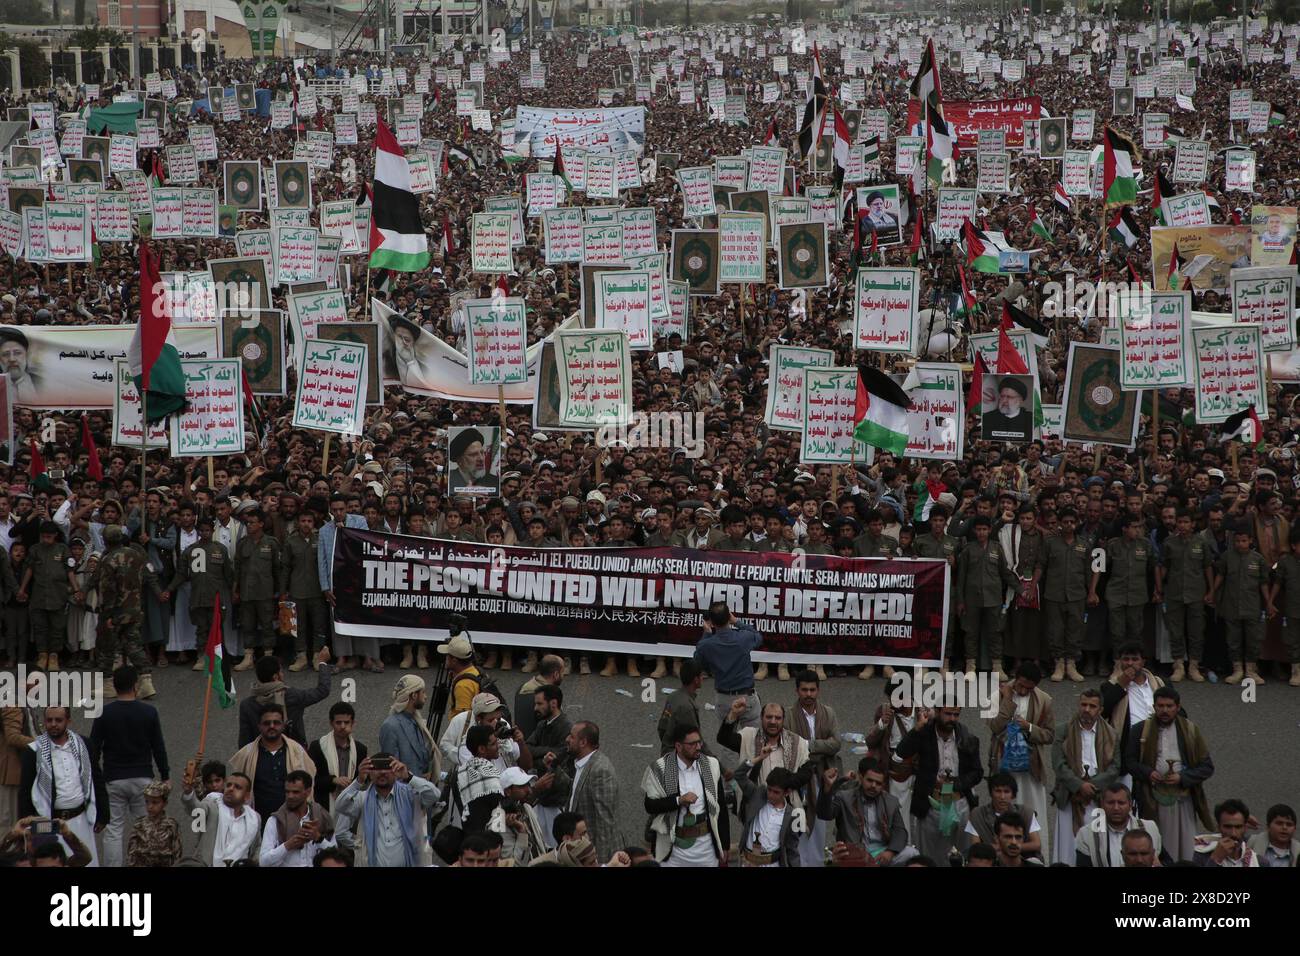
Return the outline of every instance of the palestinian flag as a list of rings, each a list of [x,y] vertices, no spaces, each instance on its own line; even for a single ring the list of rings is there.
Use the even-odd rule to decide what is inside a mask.
[[[919,65],[917,73],[911,84],[909,92],[910,98],[917,100],[922,104],[928,103],[932,93],[938,101],[942,102],[942,94],[940,84],[940,77],[932,40],[929,40]]]
[[[1019,328],[1029,332],[1036,348],[1047,348],[1049,330],[1044,324],[1009,302],[1003,301],[1002,329]]]
[[[977,352],[974,359],[971,383],[967,397],[967,412],[979,412],[982,404],[982,379],[987,370],[982,356]]]
[[[863,148],[864,165],[880,164],[879,136],[875,136],[866,140],[861,144]]]
[[[978,272],[999,273],[999,252],[1008,249],[1004,243],[999,243],[988,233],[975,227],[970,221],[966,220],[963,226],[963,239],[967,254],[966,265]]]
[[[1171,255],[1167,275],[1167,286],[1170,291],[1178,291],[1182,283],[1181,269],[1186,265],[1186,260],[1180,255],[1176,240]]]
[[[811,81],[798,135],[798,143],[801,159],[806,160],[811,156],[824,122],[824,105],[827,99],[827,87],[824,83],[818,47],[814,43]]]
[[[127,354],[133,380],[140,395],[146,423],[154,423],[187,408],[185,379],[181,367],[165,293],[160,274],[157,260],[149,243],[142,240],[140,246],[139,288],[140,292],[140,316]]]
[[[212,621],[204,651],[209,688],[222,709],[229,708],[234,703],[235,693],[234,685],[226,673],[224,662],[221,602],[217,600],[212,611]]]
[[[1255,408],[1251,405],[1222,422],[1216,441],[1221,444],[1233,440],[1239,440],[1257,450],[1263,443],[1262,425]]]
[[[913,487],[918,492],[917,501],[913,515],[914,522],[925,522],[929,519],[931,510],[938,501],[940,495],[947,492],[947,488],[941,481],[931,481],[927,480],[918,480]]]
[[[1204,193],[1206,197],[1207,206],[1212,212],[1221,213],[1222,208],[1217,198],[1211,190],[1205,188]]]
[[[1071,199],[1064,189],[1062,184],[1059,181],[1054,188],[1053,197],[1053,202],[1064,214],[1069,215],[1071,212]]]
[[[855,439],[873,447],[889,451],[898,457],[905,454],[909,436],[907,418],[911,401],[900,385],[882,371],[871,367],[864,366],[859,368],[854,418],[855,423],[854,434]]]
[[[1117,242],[1122,242],[1127,249],[1133,248],[1140,240],[1140,228],[1132,215],[1130,207],[1124,205],[1108,224],[1109,234],[1112,239]]]
[[[427,237],[421,221],[418,197],[411,190],[409,165],[403,150],[382,118],[378,118],[375,145],[375,165],[369,265],[373,268],[387,268],[402,272],[418,272],[428,267],[430,260]]]
[[[449,171],[449,162],[452,157],[465,163],[471,169],[477,170],[481,166],[476,158],[470,153],[454,145],[448,144],[444,150],[445,168]]]
[[[1037,216],[1036,209],[1031,205],[1029,208],[1030,221],[1029,221],[1031,232],[1040,238],[1049,243],[1053,241],[1053,237],[1050,231]]]
[[[945,161],[955,158],[954,139],[950,132],[937,99],[932,95],[927,104],[926,112],[927,118],[927,176],[932,183],[941,184]]]
[[[1136,200],[1137,192],[1133,164],[1136,148],[1132,142],[1108,126],[1104,132],[1104,172],[1103,191],[1106,205],[1132,205]]]
[[[1283,107],[1276,105],[1270,105],[1270,112],[1268,124],[1270,128],[1285,125],[1287,118],[1287,113]]]
[[[1153,188],[1151,202],[1153,219],[1159,224],[1164,225],[1162,206],[1163,198],[1175,196],[1175,189],[1162,170],[1157,170]]]
[[[567,176],[564,162],[562,156],[562,150],[560,142],[557,139],[555,154],[552,169],[552,175],[557,178],[563,181],[566,187],[566,192],[570,194],[574,191],[570,181]],[[444,149],[444,157],[446,152]]]

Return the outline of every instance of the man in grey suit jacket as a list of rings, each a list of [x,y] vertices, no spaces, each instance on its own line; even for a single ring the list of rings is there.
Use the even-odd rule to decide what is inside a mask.
[[[617,811],[619,796],[619,782],[612,760],[599,750],[599,727],[592,722],[582,721],[573,725],[566,741],[569,755],[565,770],[572,781],[572,787],[567,809],[584,816],[587,822],[589,834],[600,861],[606,861],[623,846],[622,836],[617,826]]]
[[[909,835],[899,801],[888,793],[886,774],[875,757],[864,757],[859,763],[856,779],[837,789],[838,771],[831,767],[823,775],[824,787],[815,809],[819,819],[836,821],[836,842],[865,848],[878,865],[885,866],[906,861],[917,854],[909,845]]]
[[[1266,820],[1267,830],[1247,839],[1247,846],[1258,856],[1260,867],[1296,867],[1300,856],[1300,841],[1295,840],[1296,814],[1293,808],[1284,804],[1276,804],[1267,811]]]

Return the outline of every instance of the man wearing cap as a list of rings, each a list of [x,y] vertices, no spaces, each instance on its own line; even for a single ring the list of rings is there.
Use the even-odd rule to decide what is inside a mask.
[[[714,549],[725,536],[721,530],[712,526],[716,515],[708,506],[701,506],[694,509],[692,516],[693,527],[684,534],[684,547],[702,550]]]
[[[100,602],[98,635],[95,653],[96,666],[105,676],[107,689],[113,672],[114,657],[118,655],[136,668],[139,673],[138,696],[144,701],[156,696],[148,660],[141,645],[142,595],[146,586],[160,603],[170,597],[159,586],[157,578],[142,551],[126,543],[125,528],[115,525],[105,529],[105,540],[109,549],[97,566],[92,586],[98,593]]]
[[[1161,545],[1157,577],[1165,597],[1164,616],[1174,662],[1171,682],[1181,682],[1185,676],[1198,683],[1206,680],[1198,668],[1204,648],[1205,607],[1213,585],[1213,558],[1203,538],[1194,532],[1193,516],[1188,510],[1181,510],[1177,514],[1174,534],[1167,537]],[[1184,660],[1189,664],[1184,672]]]
[[[40,524],[40,539],[28,552],[17,597],[19,602],[28,602],[32,636],[38,653],[37,666],[51,670],[59,669],[58,652],[66,640],[67,605],[70,599],[80,604],[85,598],[77,585],[75,573],[76,563],[66,545],[59,541],[59,530],[55,522],[46,520]]]
[[[248,512],[245,518],[247,534],[237,545],[234,561],[235,586],[232,600],[239,607],[241,636],[245,644],[243,660],[233,669],[240,671],[250,670],[254,664],[255,645],[262,653],[271,653],[275,647],[276,587],[281,578],[281,549],[279,543],[264,531],[264,514],[256,509]]]
[[[646,536],[645,546],[649,548],[664,547],[687,547],[686,536],[674,530],[674,510],[669,507],[661,506],[657,508],[646,508],[642,515],[646,527],[654,529]]]
[[[536,776],[519,767],[509,767],[501,775],[500,781],[504,797],[501,808],[504,826],[503,833],[502,859],[512,859],[517,866],[526,866],[546,852],[547,846],[544,830],[533,808],[528,802],[533,793],[532,785],[537,780]]]
[[[437,651],[446,657],[447,666],[451,676],[450,681],[451,691],[450,695],[448,719],[454,719],[457,715],[471,710],[473,699],[480,691],[482,675],[475,663],[473,648],[469,640],[462,632],[451,637],[448,642],[438,645]]]

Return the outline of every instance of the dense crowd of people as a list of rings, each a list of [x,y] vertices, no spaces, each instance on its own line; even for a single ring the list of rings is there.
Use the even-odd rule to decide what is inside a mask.
[[[447,429],[496,423],[497,405],[446,401],[387,388],[358,439],[325,458],[322,434],[290,425],[294,393],[265,399],[245,452],[205,462],[110,446],[110,412],[85,413],[104,477],[91,478],[81,416],[24,406],[14,410],[13,465],[0,467],[1,666],[99,670],[114,701],[83,739],[63,708],[5,710],[4,819],[11,860],[115,865],[639,865],[946,865],[952,852],[974,865],[1296,864],[1295,810],[1278,803],[1260,820],[1240,801],[1206,802],[1212,747],[1180,707],[1179,682],[1300,682],[1300,535],[1291,538],[1298,498],[1292,382],[1275,376],[1259,447],[1214,445],[1208,428],[1144,414],[1136,448],[1085,448],[1048,436],[1018,447],[980,440],[978,409],[965,416],[965,454],[957,461],[917,461],[877,451],[871,464],[799,465],[799,436],[764,422],[773,343],[831,348],[840,367],[861,364],[851,345],[853,236],[834,230],[828,287],[796,296],[774,283],[693,299],[680,372],[655,360],[670,344],[632,353],[635,409],[704,413],[703,454],[695,460],[669,448],[598,448],[591,432],[535,429],[529,406],[506,406],[500,496],[448,495]],[[472,646],[461,637],[437,647],[333,633],[332,543],[341,527],[434,538],[554,547],[659,547],[947,560],[952,574],[945,670],[994,672],[1003,683],[992,752],[983,756],[959,709],[879,707],[864,758],[845,769],[833,711],[817,698],[825,680],[875,677],[874,666],[772,669],[797,688],[800,707],[762,706],[753,689],[770,671],[749,661],[759,636],[716,606],[693,661]],[[487,70],[483,104],[497,121],[520,106],[592,107],[615,67],[636,61],[641,75],[679,50],[699,88],[714,74],[746,97],[747,123],[725,124],[660,82],[646,108],[645,157],[675,152],[687,168],[760,144],[769,127],[793,152],[814,39],[829,89],[848,88],[843,49],[874,49],[862,106],[889,110],[891,138],[903,134],[914,63],[898,62],[898,40],[920,34],[951,50],[960,38],[1009,58],[1028,52],[1028,26],[881,20],[808,35],[808,52],[793,52],[789,31],[746,26],[652,35],[663,45],[630,54],[618,36],[556,35],[540,42],[546,87],[523,87],[528,48]],[[420,210],[434,257],[429,270],[368,277],[361,257],[344,276],[350,318],[370,320],[366,290],[420,328],[463,348],[452,296],[490,297],[495,281],[470,270],[469,220],[487,197],[521,191],[521,171],[549,171],[550,160],[505,163],[496,134],[470,130],[447,86],[426,98],[421,132],[458,147]],[[1042,316],[1042,285],[1067,276],[1121,280],[1151,273],[1149,236],[1128,250],[1104,242],[1102,201],[1077,198],[1022,280],[967,271],[977,310],[951,316],[963,253],[949,241],[924,243],[924,298],[953,337],[997,328],[1003,299]],[[563,675],[641,673],[683,684],[659,726],[663,752],[640,780],[648,823],[643,846],[628,846],[613,823],[615,805],[633,792],[602,753],[598,725],[564,715]],[[202,650],[216,608],[223,609],[227,663],[257,680],[239,707],[240,752],[173,777],[149,698],[166,691],[165,667],[206,667]],[[140,303],[135,244],[105,244],[99,264],[50,269],[2,257],[0,325],[134,324]],[[1278,57],[1245,70],[1201,29],[1164,29],[1162,56],[1200,54],[1195,113],[1174,113],[1185,134],[1227,144],[1229,90],[1247,82],[1257,98],[1283,104],[1294,84],[1281,58],[1292,31],[1259,37]],[[1099,127],[1112,120],[1108,68],[1124,48],[1107,44],[1080,76],[1060,53],[1013,82],[978,83],[940,61],[945,99],[1039,95],[1045,116],[1094,107]],[[530,220],[508,287],[527,302],[530,343],[549,335],[579,304],[578,274],[545,265],[539,220]],[[1049,215],[1060,168],[1027,154],[1012,161],[1011,196],[983,196],[980,221],[1020,249],[1037,245],[1029,214]],[[348,703],[333,703],[325,737],[304,740],[302,710],[330,697],[333,671],[400,671],[389,716],[368,749]],[[300,130],[272,130],[262,115],[229,124],[200,113],[170,116],[164,142],[184,143],[190,122],[214,122],[222,159],[289,159]],[[209,75],[175,75],[181,100],[249,81],[285,97],[314,82],[312,64],[225,62]],[[1097,311],[1057,316],[1036,359],[1044,404],[1060,400],[1070,342],[1098,340],[1109,316]],[[1253,203],[1294,204],[1294,123],[1252,138],[1260,172]],[[373,176],[374,150],[367,132],[312,176],[316,202],[356,198]],[[677,180],[662,169],[623,202],[655,209],[660,249],[685,222]],[[163,271],[197,270],[234,252],[232,240],[156,241]],[[425,673],[445,658],[454,677],[446,733],[433,740]],[[1151,37],[1149,25],[1102,23],[1096,16],[1054,22],[1083,51],[1094,32]],[[187,810],[208,820],[197,847],[185,846],[166,804],[175,785]],[[48,98],[60,110],[87,106],[79,90],[0,97],[9,108]],[[1088,681],[1074,714],[1054,714],[1048,687]],[[508,701],[489,674],[518,667],[530,680]],[[719,722],[695,703],[707,671],[719,691]],[[375,56],[342,56],[343,72],[379,76]],[[1204,185],[1231,211],[1219,156]],[[1190,406],[1190,390],[1160,395],[1161,409]],[[901,375],[918,356],[883,355],[886,369]],[[882,179],[896,181],[893,150],[881,144]],[[782,102],[763,103],[763,82],[784,81]],[[200,185],[221,187],[220,164],[203,164]],[[957,182],[973,182],[975,156],[962,154]],[[295,606],[293,633],[280,633],[280,604]],[[285,675],[310,670],[318,682],[303,690]],[[1197,307],[1227,312],[1229,304],[1206,292]],[[330,128],[325,103],[302,128]],[[266,213],[243,213],[241,228],[266,227]],[[881,252],[883,262],[904,264],[906,244]],[[776,55],[789,56],[789,76],[771,72]],[[49,471],[38,478],[31,454],[38,447]],[[1143,156],[1144,187],[1161,160]],[[38,835],[29,818],[62,821]],[[413,73],[427,58],[392,58]],[[1140,135],[1140,116],[1113,121]],[[830,178],[800,172],[797,187]]]

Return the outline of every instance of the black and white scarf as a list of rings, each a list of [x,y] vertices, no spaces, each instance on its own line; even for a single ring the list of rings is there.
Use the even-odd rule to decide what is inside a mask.
[[[55,809],[54,803],[57,798],[55,791],[53,769],[53,744],[48,734],[42,734],[34,741],[37,754],[36,778],[32,796],[38,810],[45,816],[52,816]],[[68,740],[77,759],[83,795],[86,803],[93,807],[95,803],[92,775],[92,761],[84,742],[78,734],[69,732]]]

